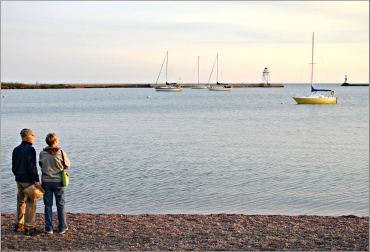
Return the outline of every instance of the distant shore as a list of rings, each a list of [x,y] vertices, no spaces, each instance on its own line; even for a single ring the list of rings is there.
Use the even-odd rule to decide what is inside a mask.
[[[133,84],[128,83],[120,84],[33,84],[21,83],[5,82],[1,82],[1,89],[59,89],[82,88],[154,88],[159,86],[163,86],[165,84],[153,84],[149,83]],[[269,84],[261,83],[227,83],[231,86],[237,88],[247,88],[256,87],[269,88],[284,87],[284,85],[279,83],[267,83]],[[189,84],[183,83],[178,85],[184,88],[190,88],[199,84]],[[201,83],[198,85],[208,85],[203,83]]]
[[[150,84],[37,84],[15,83],[1,83],[1,89],[62,89],[83,88],[150,88]]]
[[[6,214],[2,213],[1,240],[1,250],[53,250],[89,250],[198,250],[293,250],[344,250],[369,251],[369,217],[343,216],[336,217],[326,216],[311,216],[257,215],[227,214],[196,215],[180,214],[172,215],[168,214],[160,215],[88,214],[79,213],[75,214],[67,213],[69,228],[66,234],[62,235],[57,234],[47,235],[43,233],[44,220],[42,214],[37,214],[37,227],[38,231],[35,236],[28,237],[13,231],[15,219],[15,214]],[[54,223],[57,224],[55,212],[54,217]]]

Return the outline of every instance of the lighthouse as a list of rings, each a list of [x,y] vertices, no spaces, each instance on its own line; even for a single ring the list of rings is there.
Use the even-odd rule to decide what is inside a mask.
[[[265,67],[262,75],[262,82],[266,84],[269,84],[270,78],[270,73],[267,67]]]

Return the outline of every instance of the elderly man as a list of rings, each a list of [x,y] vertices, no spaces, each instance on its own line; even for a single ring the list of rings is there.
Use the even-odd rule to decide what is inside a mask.
[[[17,222],[15,226],[15,231],[20,232],[24,232],[25,235],[31,235],[35,233],[36,209],[36,202],[32,199],[31,199],[24,193],[24,189],[31,185],[35,183],[39,183],[39,178],[36,163],[36,152],[32,144],[34,140],[35,136],[32,130],[28,129],[23,129],[20,133],[22,140],[21,144],[14,149],[12,155],[12,171],[15,176],[15,181],[16,179],[18,189],[17,202]]]

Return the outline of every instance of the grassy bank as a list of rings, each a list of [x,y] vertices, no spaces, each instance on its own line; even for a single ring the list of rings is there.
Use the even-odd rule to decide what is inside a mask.
[[[18,83],[6,82],[2,82],[1,85],[1,89],[56,89],[77,88],[148,88],[151,86],[148,84],[32,84]]]
[[[59,88],[64,88],[64,85],[62,84],[30,84],[18,83],[6,82],[2,82],[1,85],[1,89],[40,89]]]

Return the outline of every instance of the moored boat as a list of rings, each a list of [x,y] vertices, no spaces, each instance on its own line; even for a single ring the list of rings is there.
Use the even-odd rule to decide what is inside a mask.
[[[167,51],[163,62],[158,76],[156,81],[156,85],[157,85],[158,81],[159,78],[163,67],[164,62],[166,62],[166,79],[165,86],[157,86],[155,88],[156,91],[174,92],[181,92],[182,90],[181,86],[176,83],[169,83],[167,82],[167,78],[168,60],[168,51]]]
[[[314,88],[313,83],[313,67],[314,61],[313,63],[314,57],[314,34],[313,32],[312,39],[312,60],[310,64],[311,64],[311,92],[309,96],[293,97],[292,97],[297,103],[298,104],[337,104],[337,98],[334,91],[330,89],[322,89]],[[318,93],[316,92],[330,92],[330,96]]]
[[[298,104],[336,104],[337,102],[337,97],[333,96],[326,96],[319,94],[312,94],[312,95],[305,97],[293,97],[293,98],[297,103]]]
[[[158,91],[174,92],[180,92],[183,90],[181,89],[183,88],[172,85],[165,85],[167,86],[163,86],[157,87],[155,88],[157,92]]]
[[[210,87],[208,89],[211,91],[231,91],[232,89],[232,87],[230,85],[224,84],[218,82],[218,53],[216,56],[216,84],[214,85],[210,85]],[[208,83],[209,83],[211,77],[213,72],[214,66],[214,64],[212,68],[212,69]]]
[[[199,78],[199,64],[200,58],[198,55],[198,59],[197,63],[198,61],[197,67],[198,65],[198,81],[197,85],[192,86],[192,89],[206,89],[209,87],[205,85],[200,85]]]
[[[217,82],[217,84],[215,85],[211,85],[208,89],[211,91],[231,91],[232,89],[233,88],[229,85],[221,84]]]

